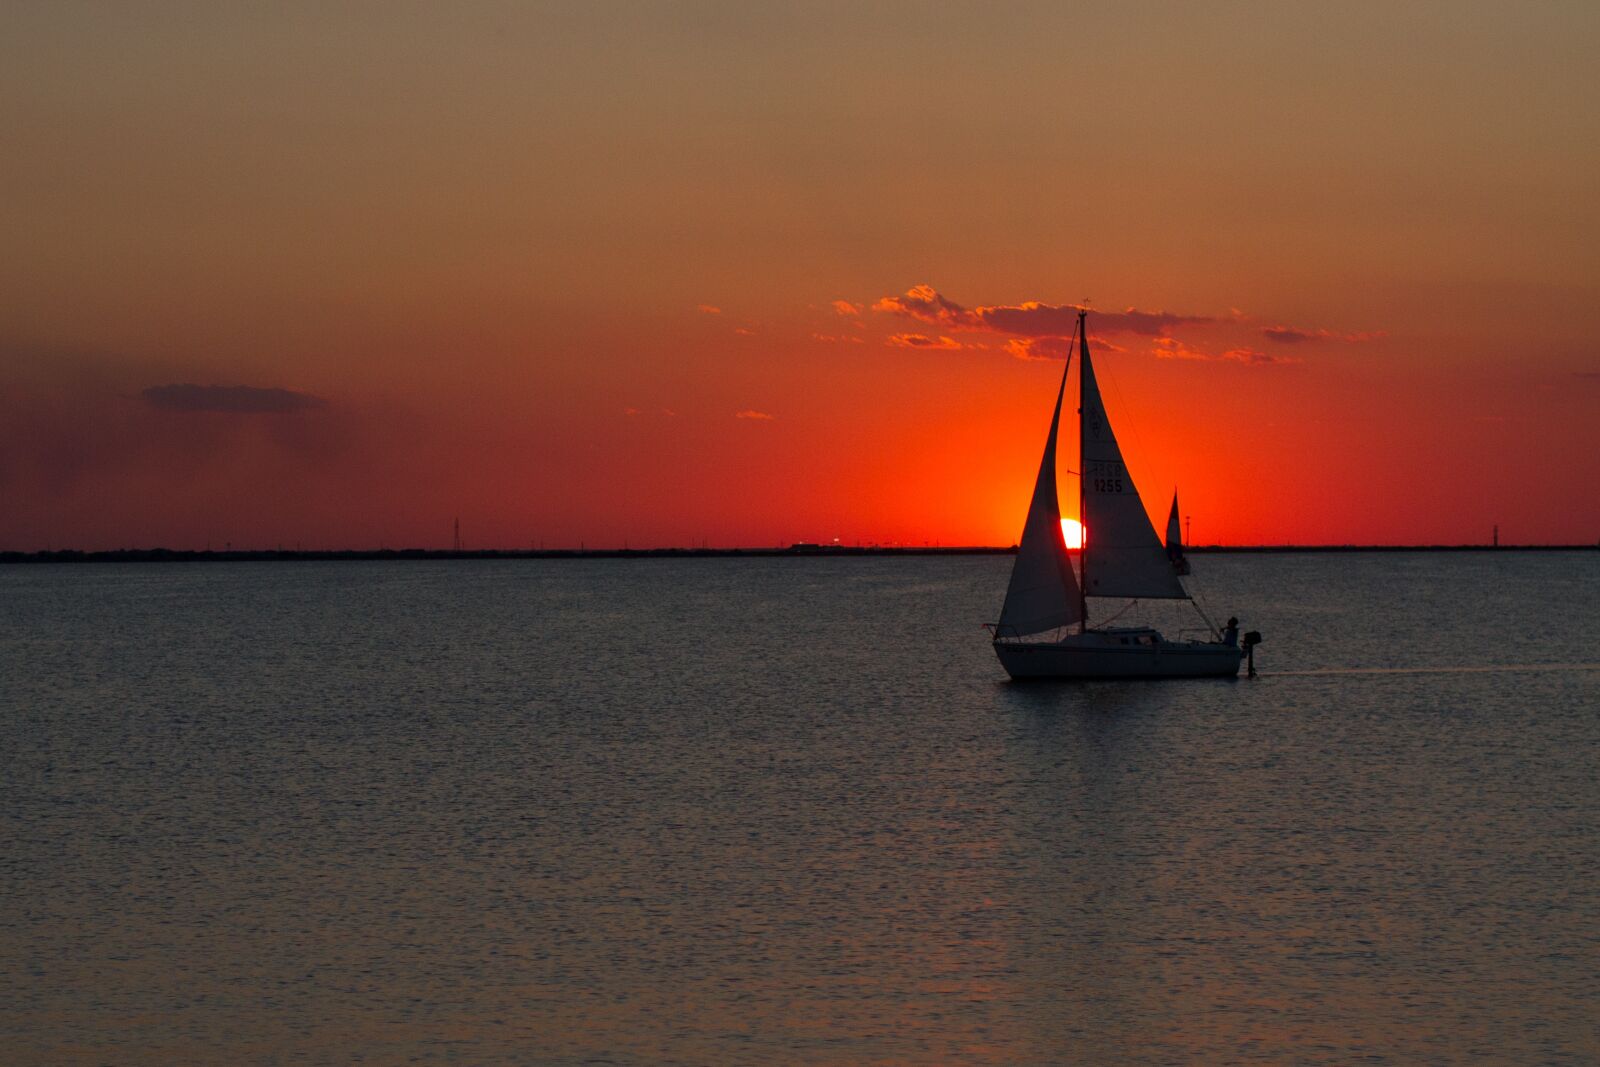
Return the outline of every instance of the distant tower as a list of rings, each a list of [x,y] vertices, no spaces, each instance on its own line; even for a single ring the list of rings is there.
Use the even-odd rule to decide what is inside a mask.
[[[1185,524],[1184,541],[1187,546],[1193,547],[1192,534],[1192,516],[1185,515]]]
[[[460,529],[459,516],[454,521],[453,551],[460,553],[461,549]]]

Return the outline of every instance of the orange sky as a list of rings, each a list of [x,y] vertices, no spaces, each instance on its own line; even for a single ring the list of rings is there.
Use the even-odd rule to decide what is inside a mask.
[[[458,514],[467,546],[766,545],[808,540],[1010,544],[1019,532],[1056,382],[1050,342],[1050,305],[1169,313],[1167,320],[1090,319],[1108,404],[1147,504],[1161,518],[1176,483],[1198,542],[1478,542],[1596,542],[1600,531],[1600,105],[1588,60],[1600,38],[1600,7],[1466,3],[1451,5],[1004,5],[373,5],[13,5],[0,48],[0,548],[447,545]]]

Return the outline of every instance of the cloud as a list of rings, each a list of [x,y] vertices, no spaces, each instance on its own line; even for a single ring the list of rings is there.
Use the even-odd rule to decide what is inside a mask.
[[[892,335],[886,340],[889,345],[897,347],[944,350],[960,350],[967,347],[960,342],[946,336],[931,337],[927,335],[914,333],[902,333]]]
[[[722,313],[722,309],[717,306],[703,303],[696,306],[699,312],[707,314],[718,315]]]
[[[1018,305],[975,308],[973,314],[988,328],[1000,332],[1029,336],[1070,336],[1076,325],[1078,308],[1071,305],[1050,305],[1035,301],[1028,301]],[[1127,333],[1153,337],[1166,336],[1173,327],[1216,323],[1219,319],[1213,316],[1184,315],[1167,312],[1146,312],[1130,307],[1121,312],[1091,311],[1089,321],[1097,332],[1106,334]]]
[[[747,409],[736,413],[735,418],[743,420],[768,421],[773,421],[776,417],[772,414],[750,409]]]
[[[1228,350],[1222,354],[1221,359],[1241,362],[1251,365],[1278,365],[1299,363],[1303,361],[1296,357],[1269,354],[1246,348]]]
[[[144,395],[144,382],[171,378],[162,367],[101,368],[80,361],[79,377],[33,382],[0,381],[0,499],[18,503],[0,516],[0,542],[66,537],[78,546],[105,538],[114,548],[129,531],[203,509],[204,502],[227,499],[243,509],[268,500],[290,511],[299,505],[301,488],[327,484],[330,464],[343,471],[366,470],[382,449],[401,447],[388,437],[392,414],[363,403],[331,403],[311,414],[233,414],[234,408],[173,408],[168,401],[186,394],[155,391],[153,400]],[[0,366],[10,371],[5,343],[0,341]],[[55,375],[65,371],[59,364],[47,369]]]
[[[220,386],[182,383],[148,387],[139,394],[148,406],[161,410],[187,413],[214,412],[238,414],[288,414],[326,406],[326,400],[309,394],[276,387]]]
[[[995,332],[1027,337],[1068,337],[1075,331],[1079,309],[1076,305],[1055,305],[1032,300],[1012,305],[964,307],[925,284],[914,286],[902,295],[881,298],[872,305],[874,311],[894,314],[954,330]],[[1216,323],[1224,320],[1216,316],[1187,315],[1161,311],[1149,312],[1130,307],[1121,312],[1091,311],[1090,321],[1098,334],[1129,333],[1152,337],[1165,336],[1175,327]]]
[[[743,336],[755,336],[755,331],[744,327],[734,327],[734,333]]]
[[[814,332],[810,336],[815,340],[823,343],[836,344],[842,344],[847,343],[860,344],[864,343],[864,339],[858,336],[822,334]]]
[[[1161,359],[1192,361],[1205,361],[1217,358],[1202,350],[1189,346],[1174,338],[1156,338],[1153,343],[1152,354]]]
[[[831,308],[840,316],[851,317],[859,316],[863,310],[861,305],[842,299],[831,301]]]
[[[1067,358],[1077,343],[1070,338],[1050,337],[1052,338],[1015,338],[1007,340],[1004,346],[1005,351],[1019,359],[1028,360],[1062,360]]]
[[[1189,345],[1175,338],[1156,338],[1153,342],[1152,354],[1161,359],[1188,361],[1222,361],[1242,363],[1248,365],[1280,365],[1302,362],[1297,357],[1267,354],[1250,348],[1237,348],[1214,354],[1200,348]]]
[[[1300,330],[1289,327],[1279,326],[1275,327],[1262,327],[1261,332],[1268,340],[1281,344],[1297,344],[1318,339],[1318,333]]]
[[[960,305],[948,300],[928,285],[917,285],[908,290],[902,297],[883,297],[872,305],[872,310],[889,313],[959,329],[969,329],[976,328],[970,312]]]
[[[1017,304],[965,307],[925,284],[912,287],[900,296],[886,296],[872,304],[872,310],[935,325],[952,333],[963,331],[1007,335],[1004,351],[1017,358],[1027,360],[1062,360],[1069,355],[1080,309],[1077,305],[1024,301]],[[1156,358],[1187,361],[1232,362],[1256,366],[1302,362],[1296,357],[1271,354],[1247,347],[1236,347],[1217,353],[1176,338],[1172,333],[1180,328],[1250,323],[1249,318],[1237,309],[1216,316],[1142,310],[1130,306],[1119,312],[1090,311],[1091,342],[1103,351],[1127,351],[1106,338],[1120,334],[1149,338]],[[1383,333],[1337,333],[1325,330],[1303,330],[1281,325],[1260,328],[1263,335],[1273,343],[1287,345],[1317,340],[1359,343],[1383,337]],[[982,343],[957,341],[943,332],[933,336],[920,333],[897,333],[888,338],[889,345],[928,349],[985,348]]]
[[[1291,345],[1314,341],[1332,341],[1346,343],[1364,343],[1386,337],[1385,331],[1349,333],[1339,333],[1323,329],[1311,330],[1279,325],[1261,327],[1260,331],[1266,339],[1278,344]]]

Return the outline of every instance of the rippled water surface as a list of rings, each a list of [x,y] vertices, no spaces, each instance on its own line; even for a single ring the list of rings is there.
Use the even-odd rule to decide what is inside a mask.
[[[1600,1010],[1600,553],[1197,556],[1195,576],[1214,611],[1264,631],[1259,680],[1009,684],[977,624],[995,617],[1009,558],[686,560],[22,566],[0,568],[0,1045],[5,1063],[603,1063],[607,1064],[1361,1062],[1597,1063]]]

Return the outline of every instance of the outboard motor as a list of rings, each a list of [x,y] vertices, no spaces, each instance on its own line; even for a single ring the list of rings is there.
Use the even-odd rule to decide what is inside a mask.
[[[1259,631],[1249,631],[1243,635],[1242,645],[1247,655],[1248,677],[1253,678],[1258,675],[1253,663],[1253,650],[1256,645],[1262,643],[1263,639]]]

